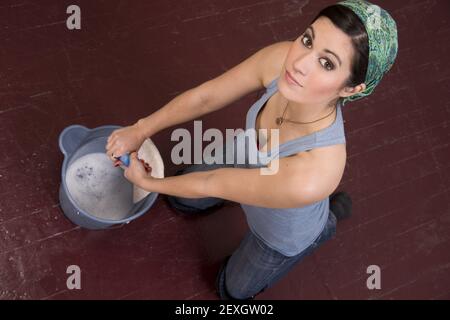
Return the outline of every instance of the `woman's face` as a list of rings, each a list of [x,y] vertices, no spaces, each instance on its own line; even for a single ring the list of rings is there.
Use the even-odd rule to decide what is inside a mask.
[[[305,33],[294,41],[287,55],[278,85],[281,92],[288,100],[304,104],[321,105],[325,105],[334,100],[340,96],[349,96],[356,92],[350,93],[342,87],[350,75],[351,71],[351,63],[354,51],[351,41],[351,38],[338,28],[326,17],[321,17],[306,29]],[[293,83],[286,78],[286,70],[296,80],[298,84]]]

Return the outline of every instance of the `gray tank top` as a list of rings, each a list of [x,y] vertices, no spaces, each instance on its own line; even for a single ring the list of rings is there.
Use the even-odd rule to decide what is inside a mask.
[[[270,247],[287,256],[295,256],[312,244],[320,234],[327,222],[329,211],[329,197],[304,207],[292,208],[269,208],[240,204],[245,213],[248,224],[253,233]],[[265,152],[257,150],[257,140],[245,136],[244,131],[234,137],[234,150],[237,150],[237,142],[240,137],[244,136],[245,152],[245,164],[239,164],[235,161],[234,167],[254,168],[265,167],[276,156],[283,158],[304,151],[320,147],[346,143],[342,114],[341,105],[338,102],[336,118],[332,125],[311,134],[282,143],[278,147]],[[278,89],[276,77],[268,86],[264,95],[251,106],[246,116],[246,130],[255,130],[255,124],[257,116],[262,107]],[[248,161],[250,152],[257,152],[257,160]]]

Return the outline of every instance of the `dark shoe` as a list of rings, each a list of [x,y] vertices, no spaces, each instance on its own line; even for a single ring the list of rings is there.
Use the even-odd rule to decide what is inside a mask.
[[[350,195],[347,193],[342,191],[331,195],[329,199],[330,203],[330,209],[334,214],[336,217],[338,221],[345,219],[351,216],[352,212],[352,201]]]
[[[193,214],[202,212],[203,210],[198,209],[185,206],[176,201],[176,197],[166,195],[166,198],[169,205],[171,207],[177,211],[182,213],[185,214]]]
[[[177,211],[182,213],[185,214],[195,214],[202,213],[207,214],[215,212],[218,209],[222,207],[225,203],[225,201],[222,201],[216,204],[203,209],[192,207],[182,204],[177,201],[177,197],[166,195],[166,198],[169,205],[171,207]]]
[[[214,205],[204,208],[198,208],[183,204],[177,201],[177,197],[169,195],[166,195],[167,203],[168,201],[169,206],[180,212],[184,214],[190,214],[203,213],[208,214],[206,213],[211,213],[224,205],[225,201],[221,201]],[[185,173],[189,173],[192,168],[189,166],[186,167],[177,171],[174,175],[175,176],[182,175]]]

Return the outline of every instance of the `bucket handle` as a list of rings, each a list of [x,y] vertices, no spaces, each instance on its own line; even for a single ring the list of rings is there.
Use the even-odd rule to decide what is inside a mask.
[[[71,154],[75,151],[82,141],[88,134],[90,130],[82,125],[72,125],[65,128],[61,133],[59,137],[59,146],[62,153],[66,156]]]

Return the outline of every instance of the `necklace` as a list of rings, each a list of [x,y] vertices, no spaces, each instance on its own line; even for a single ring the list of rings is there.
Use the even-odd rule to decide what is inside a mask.
[[[336,107],[332,111],[331,113],[330,113],[326,116],[317,120],[310,122],[299,122],[287,119],[284,118],[285,112],[286,112],[289,101],[288,102],[286,105],[282,116],[276,118],[276,124],[279,126],[281,126],[284,121],[299,124],[307,124],[316,122],[321,120],[329,116],[335,111]]]

